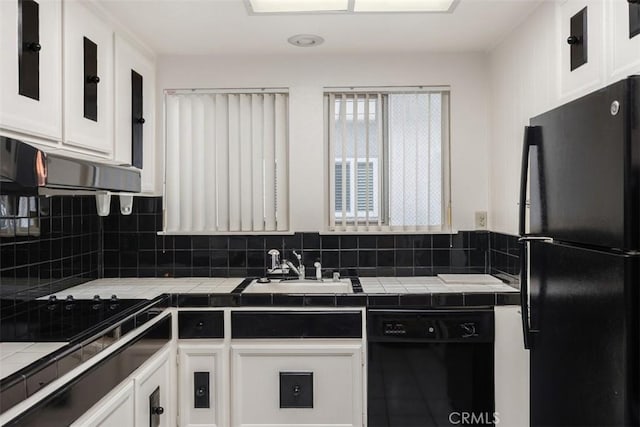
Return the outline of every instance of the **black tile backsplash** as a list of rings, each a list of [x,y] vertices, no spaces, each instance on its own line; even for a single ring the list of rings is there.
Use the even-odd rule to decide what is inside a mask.
[[[263,275],[271,261],[266,251],[273,248],[280,250],[284,258],[295,261],[292,251],[296,250],[302,253],[308,276],[316,274],[312,264],[320,260],[326,276],[338,270],[343,277],[387,275],[396,276],[431,275],[439,273],[487,273],[491,270],[489,253],[490,233],[483,231],[466,231],[453,235],[321,235],[317,233],[296,233],[292,235],[200,236],[158,236],[156,232],[162,230],[162,198],[134,198],[133,214],[128,217],[120,216],[116,199],[109,215],[104,221],[104,277],[154,277],[193,276],[238,277]]]
[[[495,275],[511,283],[517,284],[519,280],[518,276],[520,272],[520,250],[521,246],[518,242],[518,236],[509,235],[505,234],[492,232],[490,235],[490,248],[489,252],[490,262],[490,273]]]
[[[3,195],[1,200],[0,219],[0,296],[4,299],[30,299],[51,293],[99,277],[100,256],[102,249],[100,219],[97,214],[94,196],[82,196],[24,197]],[[18,208],[20,199],[30,205],[27,212]],[[15,236],[13,232],[18,224],[30,224],[22,228]]]
[[[280,250],[284,258],[295,261],[292,250],[301,251],[308,276],[315,275],[314,262],[321,261],[326,277],[337,271],[344,277],[435,275],[441,273],[492,273],[511,281],[517,281],[519,266],[519,249],[516,236],[484,231],[463,231],[453,235],[441,234],[365,235],[321,235],[317,233],[296,233],[292,235],[200,236],[177,235],[165,236],[156,234],[162,229],[162,198],[134,198],[133,213],[128,216],[120,215],[118,198],[113,198],[110,216],[97,217],[94,196],[57,196],[48,198],[40,197],[37,217],[40,223],[40,236],[0,237],[0,270],[2,281],[0,295],[20,297],[43,295],[99,277],[234,277],[263,276],[271,261],[266,252],[273,247]]]

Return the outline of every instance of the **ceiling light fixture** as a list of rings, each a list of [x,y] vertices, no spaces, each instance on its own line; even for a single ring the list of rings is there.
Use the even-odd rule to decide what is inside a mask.
[[[455,2],[454,0],[355,0],[354,5],[354,12],[447,12],[451,10]]]
[[[363,13],[396,13],[400,12],[411,13],[451,13],[460,0],[245,0],[248,9],[250,14],[311,14],[334,13],[342,14]]]
[[[288,38],[288,42],[293,45],[299,47],[312,47],[317,46],[323,43],[324,39],[318,35],[304,34],[299,34]]]
[[[349,8],[349,0],[249,0],[249,6],[254,13],[303,13],[326,12],[346,12]]]

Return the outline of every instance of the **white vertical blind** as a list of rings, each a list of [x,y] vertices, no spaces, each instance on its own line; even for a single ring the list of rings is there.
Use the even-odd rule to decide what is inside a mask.
[[[448,185],[448,91],[359,92],[328,93],[330,165],[330,229],[338,231],[408,231],[441,230],[448,226],[445,213]]]
[[[284,93],[218,92],[190,91],[186,92],[169,92],[166,96],[166,126],[165,231],[172,233],[193,233],[287,231],[289,226],[288,175],[288,95]]]

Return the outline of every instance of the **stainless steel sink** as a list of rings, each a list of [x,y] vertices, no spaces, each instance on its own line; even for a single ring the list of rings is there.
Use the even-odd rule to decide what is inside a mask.
[[[242,293],[276,293],[309,294],[344,293],[353,293],[353,291],[350,279],[342,279],[336,282],[329,280],[320,282],[316,280],[274,280],[269,283],[259,283],[254,279]]]

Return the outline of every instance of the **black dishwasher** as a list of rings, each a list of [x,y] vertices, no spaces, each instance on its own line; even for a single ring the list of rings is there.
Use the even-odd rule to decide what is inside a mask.
[[[499,421],[499,414],[494,414],[494,318],[493,309],[482,309],[457,310],[369,310],[367,319],[368,341],[368,427],[417,427],[467,425],[480,426],[492,426]]]

